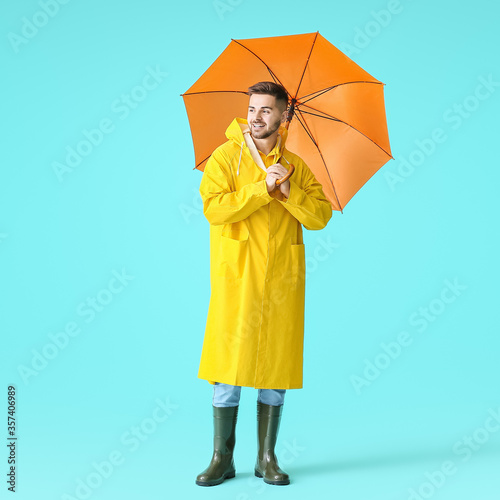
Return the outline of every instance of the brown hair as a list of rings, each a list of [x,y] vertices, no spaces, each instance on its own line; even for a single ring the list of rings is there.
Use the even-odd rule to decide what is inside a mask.
[[[276,100],[276,102],[281,101],[285,105],[285,109],[288,105],[288,95],[284,87],[280,85],[273,82],[267,81],[263,81],[255,84],[248,88],[248,95],[250,96],[254,94],[262,94],[274,96]]]

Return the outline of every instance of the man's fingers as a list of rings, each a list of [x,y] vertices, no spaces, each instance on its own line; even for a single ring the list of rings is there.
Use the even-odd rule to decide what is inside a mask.
[[[270,173],[274,173],[281,176],[285,175],[288,171],[285,167],[279,164],[274,164],[276,165],[271,165],[271,166],[267,168],[267,172]]]

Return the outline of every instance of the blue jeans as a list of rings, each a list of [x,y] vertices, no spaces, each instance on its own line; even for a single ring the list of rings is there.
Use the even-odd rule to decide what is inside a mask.
[[[241,386],[235,386],[227,384],[215,382],[213,398],[213,406],[220,407],[231,407],[238,406],[241,392]],[[286,390],[274,389],[258,389],[258,401],[265,404],[275,406],[280,406],[284,403],[284,399]]]

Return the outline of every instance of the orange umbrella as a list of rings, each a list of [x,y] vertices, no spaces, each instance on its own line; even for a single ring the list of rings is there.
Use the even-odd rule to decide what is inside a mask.
[[[246,117],[248,102],[247,88],[259,81],[274,81],[284,86],[289,95],[288,136],[286,148],[303,158],[321,185],[334,210],[342,210],[353,196],[379,168],[392,158],[387,129],[383,91],[383,84],[370,75],[318,33],[240,40],[233,40],[211,66],[186,93],[182,94],[188,115],[194,144],[196,168],[202,171],[213,150],[226,140],[224,132],[235,116]]]

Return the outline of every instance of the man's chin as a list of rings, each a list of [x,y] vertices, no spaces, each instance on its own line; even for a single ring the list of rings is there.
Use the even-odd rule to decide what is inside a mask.
[[[272,134],[266,131],[262,131],[256,132],[255,130],[253,131],[252,132],[252,137],[255,139],[263,139],[267,138]]]

